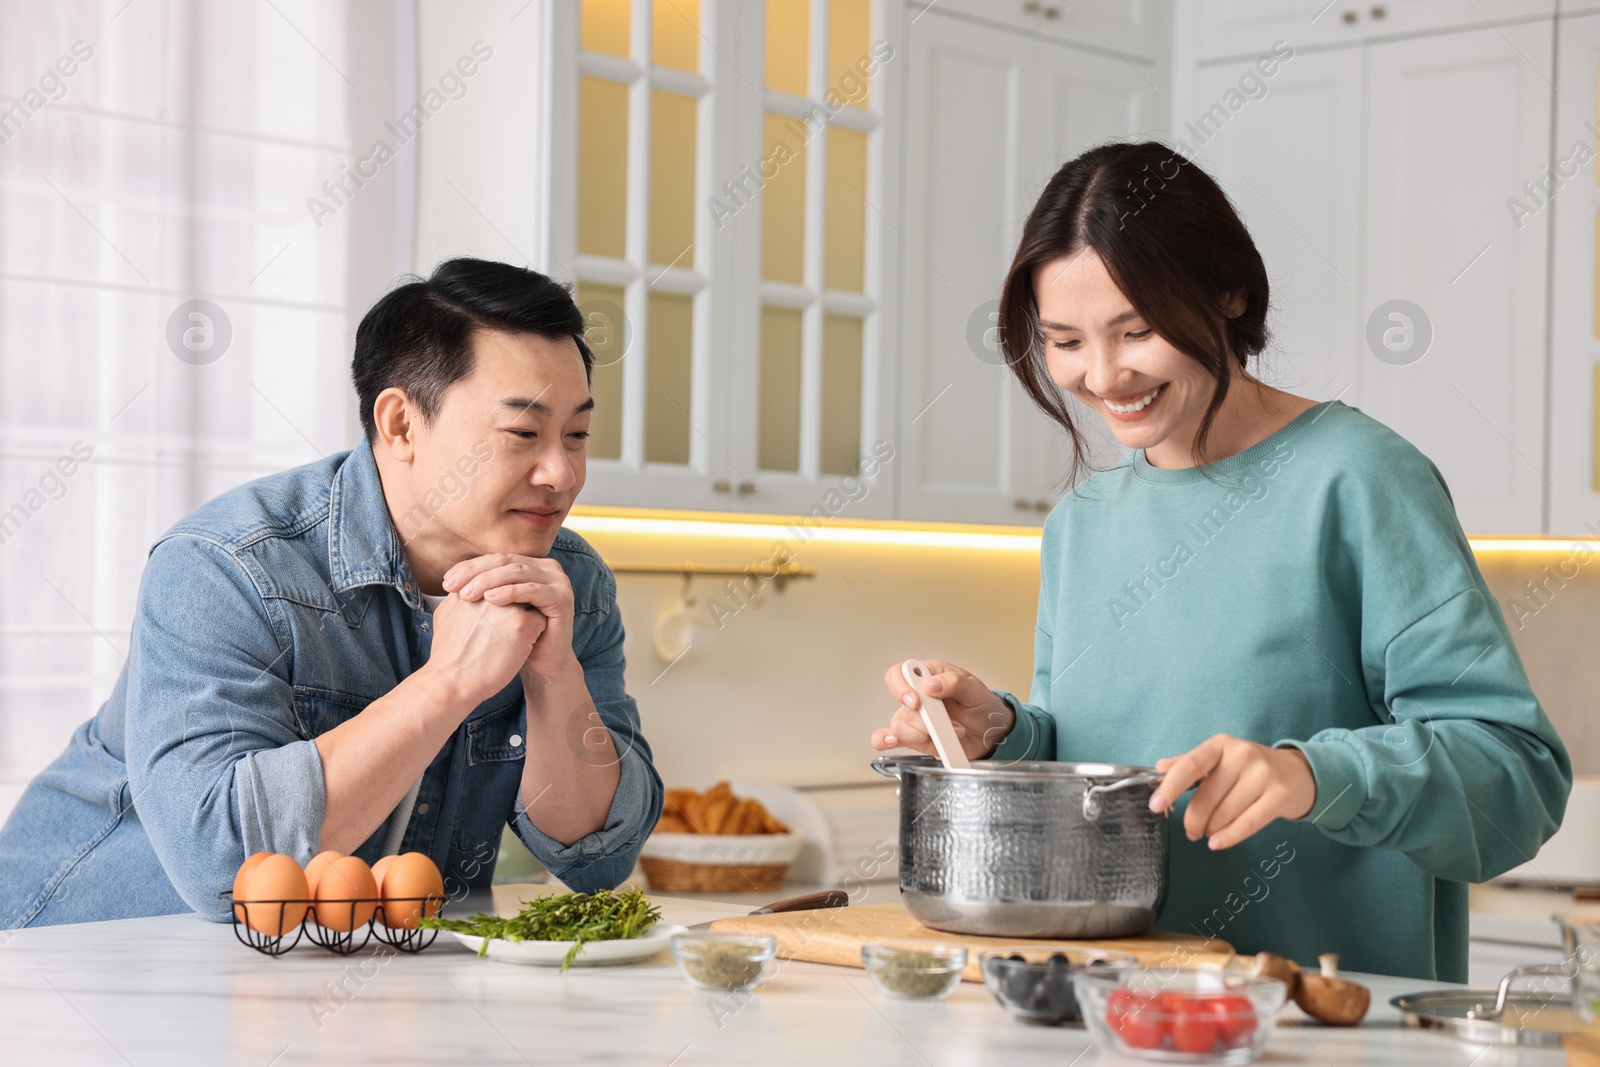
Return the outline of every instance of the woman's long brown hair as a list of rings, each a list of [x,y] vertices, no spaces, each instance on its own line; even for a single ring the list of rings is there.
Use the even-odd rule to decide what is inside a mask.
[[[1173,148],[1154,142],[1100,144],[1066,163],[1053,175],[1030,214],[1001,292],[998,327],[1000,350],[1032,400],[1071,437],[1074,452],[1068,484],[1076,483],[1086,464],[1084,439],[1067,406],[1066,396],[1049,375],[1035,294],[1035,272],[1044,265],[1092,249],[1101,258],[1115,284],[1158,335],[1203,366],[1217,383],[1193,445],[1195,462],[1200,464],[1211,425],[1227,394],[1234,373],[1266,347],[1269,286],[1265,266],[1249,234],[1221,188],[1200,167]],[[1223,309],[1230,295],[1244,293],[1244,312],[1230,318]]]

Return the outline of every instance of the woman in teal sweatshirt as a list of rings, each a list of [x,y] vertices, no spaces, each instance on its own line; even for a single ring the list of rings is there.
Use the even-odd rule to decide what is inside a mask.
[[[1130,455],[1079,483],[1044,523],[1033,685],[1027,704],[943,660],[928,691],[944,697],[969,756],[994,760],[1074,760],[1154,766],[1166,775],[1150,806],[1171,812],[1169,890],[1159,928],[1222,938],[1241,952],[1271,950],[1310,964],[1320,952],[1339,952],[1347,969],[1465,982],[1467,969],[1467,887],[1530,859],[1560,823],[1572,777],[1567,753],[1532,691],[1502,615],[1475,562],[1438,469],[1398,434],[1339,400],[1319,403],[1266,386],[1251,370],[1267,342],[1268,278],[1258,251],[1222,191],[1197,165],[1158,143],[1101,145],[1061,167],[1032,211],[1001,294],[1001,347],[1026,391],[1073,439],[1076,467],[1084,461],[1082,417],[1101,417]],[[900,705],[873,745],[934,751],[896,666],[885,677]]]

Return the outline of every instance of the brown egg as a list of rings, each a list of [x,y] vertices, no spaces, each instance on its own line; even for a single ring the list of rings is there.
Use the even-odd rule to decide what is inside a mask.
[[[382,884],[385,871],[398,856],[393,855],[387,855],[379,859],[376,863],[372,865],[372,872],[381,896]]]
[[[333,850],[325,850],[315,855],[305,867],[305,873],[311,898],[316,898],[318,881],[326,867],[335,860],[344,857],[344,853]]]
[[[233,885],[231,899],[235,901],[246,899],[245,891],[250,875],[259,864],[273,853],[262,851],[253,854],[246,859],[237,872]],[[233,910],[237,919],[245,920],[245,910],[239,906],[235,906]]]
[[[345,856],[330,861],[323,869],[314,894],[316,901],[316,920],[319,925],[336,931],[348,931],[365,925],[376,911],[377,885],[371,869],[359,857]],[[351,900],[361,901],[352,905]]]
[[[249,876],[260,863],[273,853],[262,851],[250,855],[243,863],[236,874],[233,885],[231,899],[235,901],[246,899],[245,894]],[[233,910],[235,918],[240,921],[246,921],[246,911],[242,906],[235,904]]]
[[[300,924],[306,914],[309,892],[304,872],[292,857],[280,854],[272,854],[262,859],[250,874],[246,884],[246,900],[268,902],[245,905],[246,921],[250,928],[262,933],[277,936],[291,931]],[[273,903],[283,901],[302,901],[298,903]]]
[[[442,903],[443,884],[439,869],[425,853],[409,852],[393,857],[393,862],[386,866],[383,877],[384,923],[390,928],[416,929],[423,912],[423,901],[414,898],[430,897],[441,898],[428,902],[426,916],[436,915]]]

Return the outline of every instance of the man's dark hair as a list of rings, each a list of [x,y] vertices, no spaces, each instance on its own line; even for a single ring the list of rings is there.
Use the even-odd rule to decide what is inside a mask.
[[[585,323],[569,289],[543,274],[504,263],[471,258],[455,258],[441,263],[427,279],[414,278],[387,293],[368,311],[358,327],[351,373],[360,404],[361,423],[369,440],[376,438],[373,404],[380,393],[391,387],[401,388],[416,403],[425,421],[431,422],[437,414],[446,388],[469,376],[473,368],[472,336],[480,328],[553,339],[572,338],[583,360],[586,374],[592,380],[593,355],[584,338]]]

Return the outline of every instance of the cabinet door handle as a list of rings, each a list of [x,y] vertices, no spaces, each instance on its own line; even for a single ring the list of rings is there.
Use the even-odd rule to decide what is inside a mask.
[[[1369,15],[1374,20],[1383,20],[1386,16],[1386,8],[1382,6],[1375,6],[1370,9]]]
[[[712,483],[713,492],[723,493],[727,493],[731,491],[731,487],[730,482],[726,479],[718,479]]]
[[[1047,512],[1051,510],[1052,506],[1052,502],[1046,499],[1039,499],[1033,503],[1033,510],[1037,512]]]
[[[1044,17],[1048,20],[1053,20],[1059,18],[1061,14],[1061,8],[1054,6],[1044,8]]]
[[[1031,510],[1032,506],[1031,502],[1025,498],[1019,497],[1014,502],[1014,507],[1018,510],[1024,511]]]
[[[1025,14],[1032,15],[1037,15],[1041,9],[1041,4],[1036,0],[1028,0],[1023,5],[1023,10]]]
[[[1341,14],[1341,18],[1344,23],[1348,25],[1352,25],[1356,23],[1359,17],[1358,13],[1353,10],[1346,10]]]
[[[756,484],[750,481],[741,481],[738,486],[738,490],[739,495],[744,496],[752,494],[756,492],[758,488]]]

